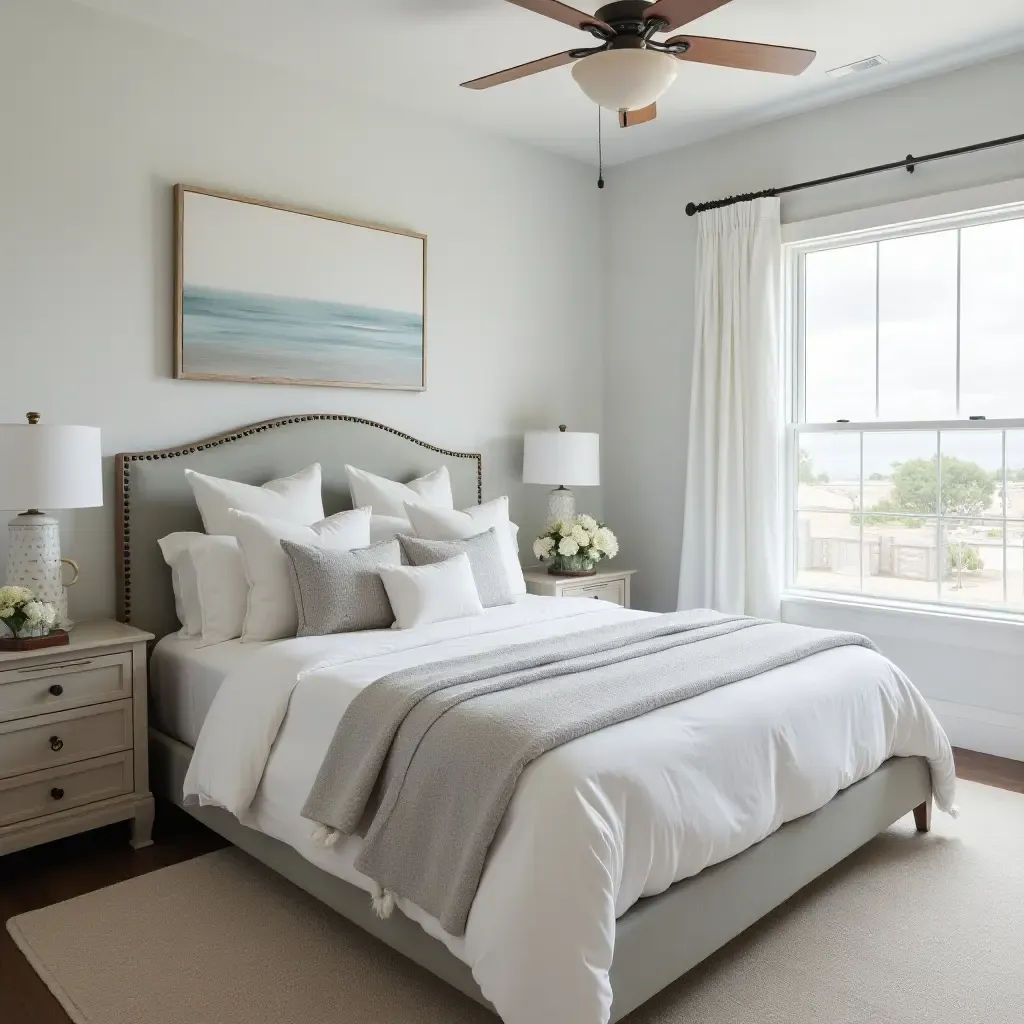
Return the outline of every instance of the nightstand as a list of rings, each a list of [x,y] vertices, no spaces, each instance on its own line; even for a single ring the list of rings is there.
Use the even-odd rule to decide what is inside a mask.
[[[148,775],[147,702],[147,642],[153,635],[114,621],[83,622],[72,629],[69,645],[17,652],[0,652],[0,855],[118,821],[133,819],[131,845],[136,848],[150,845],[154,810]]]
[[[626,569],[598,569],[596,575],[581,577],[571,577],[552,575],[542,568],[523,571],[528,593],[545,596],[586,597],[612,602],[630,608],[630,579],[636,570]]]

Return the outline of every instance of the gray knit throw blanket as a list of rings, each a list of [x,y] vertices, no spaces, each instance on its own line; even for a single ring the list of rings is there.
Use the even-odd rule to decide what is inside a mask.
[[[462,935],[492,841],[524,768],[543,753],[584,735],[836,647],[849,645],[874,646],[863,636],[698,610],[651,617],[401,670],[372,682],[352,700],[338,727],[301,814],[318,824],[313,836],[324,845],[367,828],[355,867],[377,883],[374,904],[381,916],[389,915],[396,893],[436,917],[449,934]]]

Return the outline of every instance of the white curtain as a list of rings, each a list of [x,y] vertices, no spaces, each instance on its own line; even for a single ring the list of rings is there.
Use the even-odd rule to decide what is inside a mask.
[[[697,262],[695,347],[691,396],[679,601],[679,608],[708,607],[722,611],[778,618],[782,566],[781,519],[779,480],[782,428],[779,322],[781,294],[780,200],[775,197],[736,205],[700,214]]]

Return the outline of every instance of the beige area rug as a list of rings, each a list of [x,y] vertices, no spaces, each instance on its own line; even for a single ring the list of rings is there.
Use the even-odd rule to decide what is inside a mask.
[[[1013,1024],[1024,1020],[1024,796],[961,782],[959,821],[936,813],[934,832],[920,837],[906,818],[628,1018],[630,1024],[965,1024]],[[78,1024],[495,1024],[493,1016],[244,855],[230,848],[12,919],[7,928],[40,975]]]

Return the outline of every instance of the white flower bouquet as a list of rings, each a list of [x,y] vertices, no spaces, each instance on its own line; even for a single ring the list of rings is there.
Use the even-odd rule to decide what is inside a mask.
[[[550,562],[548,573],[556,575],[591,575],[596,572],[596,563],[602,559],[615,557],[618,552],[618,542],[613,532],[590,516],[584,514],[575,516],[568,520],[559,520],[552,523],[546,533],[537,538],[533,546],[534,555],[542,562]]]
[[[0,586],[0,619],[15,637],[44,636],[52,630],[56,622],[57,612],[53,604],[39,601],[30,589],[18,586]]]

